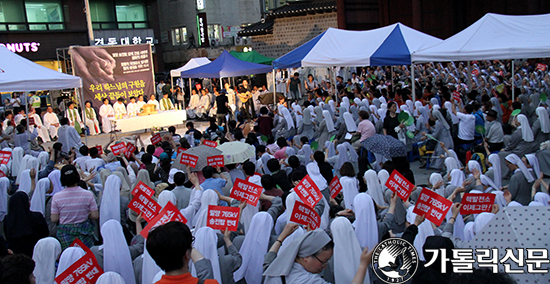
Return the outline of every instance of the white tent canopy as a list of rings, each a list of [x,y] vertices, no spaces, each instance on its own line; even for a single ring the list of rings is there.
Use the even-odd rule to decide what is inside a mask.
[[[9,50],[5,46],[0,46],[0,92],[25,92],[43,90],[54,90],[75,88],[79,88],[83,85],[81,78],[52,70],[37,64],[18,55]]]
[[[204,57],[199,57],[197,58],[193,58],[188,61],[185,65],[179,68],[171,70],[170,73],[171,77],[179,77],[181,76],[181,72],[193,69],[200,66],[207,64],[211,62],[208,58]]]
[[[455,61],[484,60],[493,60],[550,57],[550,14],[526,16],[519,16],[503,15],[488,13],[466,29],[436,45],[418,51],[412,54],[412,61],[416,63],[438,61],[436,62]]]

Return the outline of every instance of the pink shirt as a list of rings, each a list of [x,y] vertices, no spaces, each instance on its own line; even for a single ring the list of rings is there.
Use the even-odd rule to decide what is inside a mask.
[[[76,224],[85,222],[88,218],[90,212],[99,210],[94,197],[92,193],[77,186],[78,187],[68,187],[54,195],[52,199],[51,210],[51,214],[59,214],[59,224]]]
[[[278,150],[278,151],[275,152],[274,157],[278,160],[280,160],[285,158],[286,148],[287,147],[283,147],[283,148]]]
[[[358,125],[357,132],[361,133],[361,137],[360,141],[362,142],[366,139],[376,134],[375,126],[373,124],[370,120],[362,120]]]

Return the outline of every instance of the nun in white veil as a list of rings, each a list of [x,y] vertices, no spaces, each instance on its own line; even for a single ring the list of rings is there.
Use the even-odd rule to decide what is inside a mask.
[[[27,169],[21,172],[19,176],[20,180],[19,186],[17,191],[22,191],[26,193],[30,196],[32,191],[34,190],[35,184],[31,178],[30,175],[30,171],[31,170]]]
[[[102,227],[108,220],[115,220],[120,222],[121,218],[121,213],[120,192],[122,181],[118,176],[114,175],[110,175],[107,179],[105,183],[106,185],[103,191],[99,211],[100,209],[100,219],[99,217],[100,227]]]
[[[222,280],[220,265],[217,246],[218,236],[212,228],[208,227],[202,227],[195,232],[195,241],[193,247],[201,253],[206,259],[210,260],[212,267],[213,275],[215,280],[219,283],[223,283]],[[194,265],[191,263],[191,274],[195,277],[197,277],[197,273]]]
[[[334,244],[334,253],[333,257],[334,267],[334,274],[335,284],[346,284],[351,283],[360,264],[360,257],[362,252],[361,247],[355,233],[353,226],[347,218],[343,217],[337,217],[331,224],[331,228]],[[366,273],[364,284],[370,283],[369,273]]]
[[[363,177],[368,189],[367,192],[379,206],[388,206],[384,199],[384,195],[379,181],[377,173],[373,170],[369,170],[364,173],[364,177]]]
[[[413,246],[414,245],[419,255],[420,261],[425,261],[423,253],[423,246],[427,237],[434,235],[433,227],[432,229],[430,222],[422,222],[418,227],[418,233],[415,238]],[[413,211],[415,206],[410,206],[407,210],[406,220],[410,224],[414,224],[416,215]]]
[[[97,279],[96,284],[126,284],[126,283],[123,277],[117,273],[115,272],[110,271],[104,273]]]
[[[317,141],[319,145],[324,145],[324,144],[330,137],[334,132],[335,131],[334,122],[329,112],[325,110],[325,111],[322,112],[322,118],[320,123],[316,125],[316,129],[315,136]]]
[[[35,244],[32,257],[35,263],[35,267],[33,273],[36,279],[36,284],[54,284],[54,280],[56,272],[56,262],[62,252],[61,245],[58,240],[52,237],[47,237],[42,239],[41,239]]]
[[[41,213],[44,217],[45,215],[46,197],[46,192],[50,191],[51,185],[50,180],[47,178],[43,178],[38,181],[36,188],[32,196],[30,206],[30,211],[37,212]]]
[[[278,116],[277,122],[275,127],[272,131],[274,137],[279,137],[281,136],[287,138],[292,136],[296,134],[296,128],[294,122],[290,113],[286,107],[279,105],[278,108]]]
[[[297,135],[302,136],[307,136],[309,140],[313,139],[315,131],[314,130],[314,125],[312,119],[310,107],[303,110],[303,117],[297,125],[298,125],[297,131]]]
[[[56,277],[60,275],[68,268],[86,254],[86,253],[83,249],[76,247],[67,247],[62,253],[59,259],[59,262],[55,276]]]
[[[24,154],[24,149],[20,147],[16,147],[12,150],[11,161],[11,174],[13,177],[17,177],[22,170],[22,165]]]
[[[201,199],[201,204],[200,208],[196,214],[195,215],[193,221],[193,225],[195,229],[196,230],[197,230],[202,227],[206,226],[208,207],[210,205],[218,205],[219,203],[218,195],[217,194],[214,190],[210,189],[206,189],[203,193]]]
[[[346,209],[352,209],[353,211],[353,203],[356,195],[359,194],[359,182],[355,176],[350,176],[344,175],[340,178],[340,182],[342,186],[342,192],[344,199],[344,204]]]
[[[130,252],[123,233],[122,227],[119,221],[110,219],[101,226],[101,234],[104,241],[104,245],[103,249],[104,253],[103,264],[104,271],[112,271],[119,274],[123,277],[126,284],[135,284],[135,279]]]

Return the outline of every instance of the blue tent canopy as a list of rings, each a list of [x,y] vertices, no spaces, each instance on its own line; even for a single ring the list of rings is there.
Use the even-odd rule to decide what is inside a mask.
[[[196,68],[181,72],[181,78],[213,78],[232,77],[267,73],[271,71],[273,67],[266,65],[253,63],[240,60],[234,57],[228,52],[224,50],[222,54],[215,60],[205,65]]]
[[[392,25],[367,31],[352,31],[330,28],[321,34],[292,51],[273,61],[274,69],[298,67],[348,66],[346,67],[367,66],[411,65],[411,54],[418,50],[426,48],[442,42],[442,40],[412,29],[400,23]]]

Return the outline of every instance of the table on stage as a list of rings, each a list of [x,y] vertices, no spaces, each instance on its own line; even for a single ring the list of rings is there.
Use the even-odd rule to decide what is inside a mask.
[[[121,119],[109,119],[116,124],[116,130],[123,132],[129,132],[147,129],[150,129],[154,127],[162,127],[173,126],[178,124],[182,124],[186,119],[186,110],[171,110],[169,111],[160,111],[156,114],[153,114],[145,116],[139,116],[131,117],[125,116]]]

